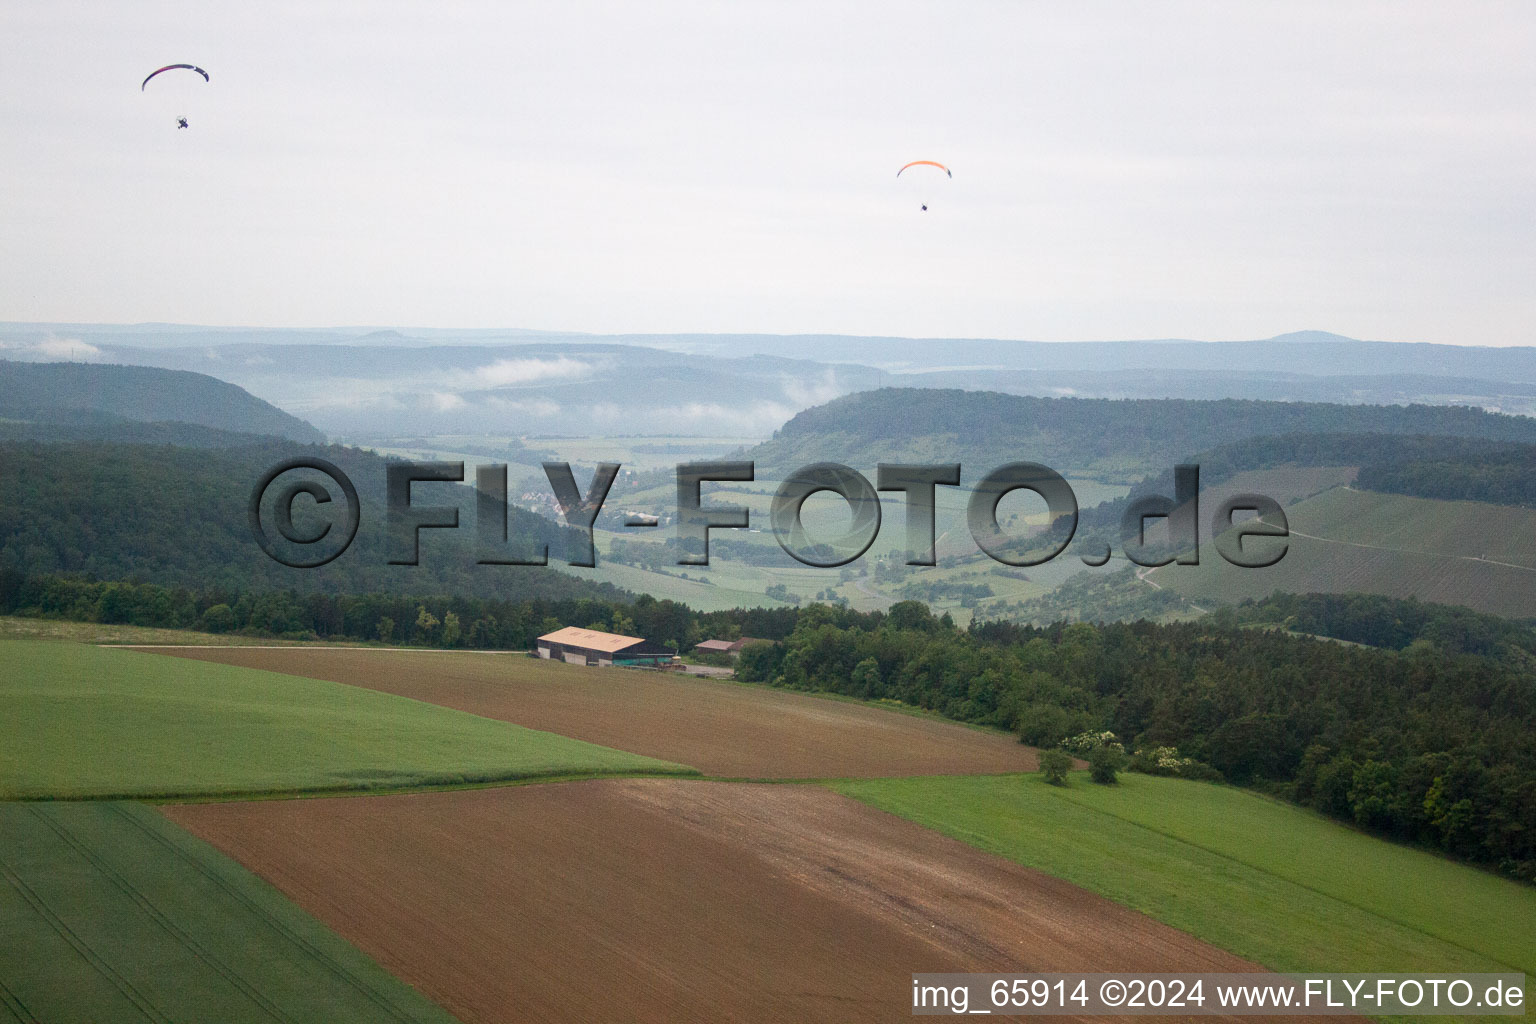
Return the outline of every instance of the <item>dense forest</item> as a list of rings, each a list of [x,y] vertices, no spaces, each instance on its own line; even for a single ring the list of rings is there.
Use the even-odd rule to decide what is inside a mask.
[[[1233,400],[1125,400],[1025,397],[988,392],[889,388],[846,396],[795,415],[770,441],[750,451],[763,476],[820,461],[841,461],[868,473],[878,461],[962,462],[969,481],[1010,460],[1041,462],[1061,472],[1072,470],[1143,476],[1204,452],[1248,438],[1303,434],[1428,435],[1536,444],[1536,419],[1491,413],[1465,406],[1380,406]]]
[[[231,384],[203,374],[140,366],[76,363],[33,363],[0,361],[0,420],[53,422],[63,410],[93,411],[132,421],[189,423],[235,433],[277,437],[304,443],[320,443],[326,439],[316,428]]]
[[[1397,839],[1420,843],[1536,882],[1536,647],[1533,627],[1453,608],[1380,598],[1282,595],[1185,624],[977,624],[965,631],[917,601],[901,602],[884,613],[860,613],[826,605],[703,613],[645,596],[631,603],[572,597],[481,598],[330,594],[109,583],[0,571],[0,612],[301,638],[366,640],[450,647],[525,649],[542,633],[570,624],[637,635],[686,649],[701,639],[749,636],[782,643],[749,645],[738,667],[742,678],[785,687],[891,701],[1017,732],[1023,741],[1049,748],[1080,734],[1111,731],[1144,770],[1248,784]]]
[[[476,564],[474,496],[471,488],[439,483],[414,487],[416,504],[455,504],[460,510],[458,530],[422,530],[420,565],[390,565],[385,526],[385,460],[371,453],[335,446],[307,446],[275,441],[229,448],[199,449],[150,445],[0,443],[0,566],[30,575],[74,574],[89,578],[153,582],[196,589],[283,590],[336,593],[458,593],[491,597],[592,597],[618,600],[626,596],[613,586],[578,579],[555,568]],[[353,546],[332,563],[316,569],[293,569],[268,558],[253,538],[246,509],[252,491],[266,470],[293,456],[319,456],[339,466],[357,485],[362,523]],[[571,531],[533,513],[510,507],[507,532],[528,548],[547,543],[553,563],[567,552]]]
[[[1536,752],[1529,740],[1536,723],[1536,658],[1517,645],[1507,659],[1437,649],[1428,629],[1402,653],[1216,623],[1023,626],[991,622],[963,632],[916,601],[895,605],[887,615],[862,615],[820,605],[801,611],[793,632],[781,646],[748,646],[737,673],[744,678],[796,689],[831,692],[933,709],[955,719],[1017,729],[1023,741],[1049,748],[1084,733],[1112,732],[1146,770],[1253,785],[1388,836],[1431,846],[1536,882]]]
[[[1408,455],[1374,461],[1362,466],[1356,484],[1363,489],[1437,499],[1478,501],[1511,506],[1536,507],[1536,445],[1503,445],[1494,449],[1462,454],[1453,451],[1426,453],[1417,457]]]
[[[1505,619],[1460,607],[1368,594],[1275,594],[1262,601],[1248,601],[1214,611],[1210,623],[1271,626],[1381,648],[1404,651],[1416,643],[1444,653],[1480,655],[1536,669],[1536,624]]]

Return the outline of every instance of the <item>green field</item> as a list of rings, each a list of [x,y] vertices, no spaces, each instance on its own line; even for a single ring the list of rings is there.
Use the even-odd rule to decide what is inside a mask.
[[[1199,567],[1168,566],[1150,572],[1148,579],[1195,601],[1236,602],[1277,592],[1361,592],[1466,606],[1482,612],[1513,617],[1536,617],[1536,511],[1474,502],[1453,502],[1365,492],[1340,486],[1285,509],[1292,535],[1287,554],[1276,566],[1244,570],[1226,563],[1208,543],[1202,550]]]
[[[282,1021],[453,1023],[454,1019],[238,865],[142,805],[108,803],[0,804],[0,989],[0,1020],[33,1021],[203,1020],[230,1023]]]
[[[383,789],[505,781],[532,777],[624,772],[690,772],[676,765],[374,691],[269,672],[58,642],[4,639],[0,643],[0,777],[0,799],[157,797]]]
[[[1230,787],[1129,774],[1115,787],[1095,786],[1077,772],[1068,787],[1050,787],[1038,776],[849,780],[829,784],[841,792],[974,845],[1085,887],[1274,970],[1343,972],[1520,971],[1536,976],[1536,889],[1434,856],[1367,836],[1303,810]]]

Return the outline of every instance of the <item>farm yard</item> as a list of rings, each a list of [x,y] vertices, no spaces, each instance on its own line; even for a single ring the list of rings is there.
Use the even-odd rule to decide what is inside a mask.
[[[1246,792],[1185,781],[1126,775],[1119,787],[1046,787],[1035,774],[1036,752],[1008,736],[894,708],[729,682],[561,664],[513,655],[297,646],[190,646],[126,652],[62,641],[5,639],[0,699],[7,711],[0,780],[13,803],[1,803],[0,1020],[286,1020],[559,1021],[583,1019],[904,1020],[913,971],[1534,970],[1536,898],[1529,888],[1379,840]],[[89,800],[122,792],[163,806]],[[38,738],[17,723],[62,722]],[[49,950],[44,962],[15,950]]]

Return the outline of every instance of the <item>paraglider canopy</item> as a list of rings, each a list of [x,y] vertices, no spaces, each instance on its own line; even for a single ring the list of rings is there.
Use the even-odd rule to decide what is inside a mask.
[[[195,84],[196,79],[189,75],[171,75],[156,82],[156,93],[147,93],[148,84],[168,72],[184,70],[201,77],[206,84],[210,82],[208,71],[189,63],[177,63],[158,68],[147,76],[141,84],[141,92],[155,99],[155,105],[165,108],[166,112],[175,112],[178,130],[190,127],[186,109],[195,102],[194,95],[202,95],[202,87]]]
[[[943,170],[948,177],[952,178],[952,172],[945,166],[935,161],[927,160],[917,160],[905,164],[897,173],[898,177],[910,167],[919,166],[931,166]]]
[[[141,92],[145,89],[150,80],[163,73],[172,70],[183,69],[192,71],[202,76],[205,81],[211,81],[207,72],[199,67],[189,64],[182,63],[165,66],[156,70],[146,77],[141,85]]]
[[[898,171],[896,176],[899,180],[910,168],[925,168],[906,176],[906,183],[901,187],[911,190],[914,197],[920,199],[920,209],[927,212],[937,173],[925,169],[932,168],[943,172],[949,180],[954,176],[948,167],[936,161],[930,160],[916,160],[903,165]]]

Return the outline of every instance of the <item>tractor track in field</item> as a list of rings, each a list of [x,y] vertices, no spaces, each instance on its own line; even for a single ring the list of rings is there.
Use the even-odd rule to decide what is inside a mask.
[[[912,972],[1255,971],[1261,968],[1108,899],[817,786],[627,779],[447,793],[165,807],[163,814],[238,860],[467,1024],[608,1019],[795,1022],[909,1021]]]
[[[591,668],[529,658],[444,657],[444,652],[403,652],[384,660],[371,651],[349,651],[326,648],[190,648],[160,649],[159,654],[267,670],[364,687],[696,768],[708,776],[737,779],[868,777],[1023,772],[1037,768],[1036,751],[1010,735],[866,704],[776,689],[673,674],[617,668]]]

